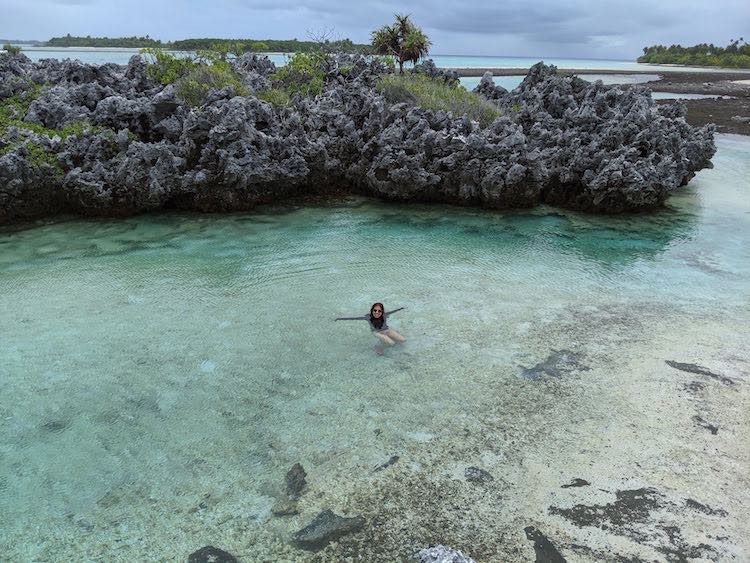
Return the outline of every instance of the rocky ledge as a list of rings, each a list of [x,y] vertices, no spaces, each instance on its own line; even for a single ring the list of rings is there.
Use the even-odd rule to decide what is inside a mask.
[[[476,92],[498,107],[502,115],[485,128],[465,116],[423,109],[410,103],[391,103],[374,88],[378,77],[390,71],[380,62],[361,58],[330,58],[323,92],[314,98],[294,96],[288,106],[276,107],[255,96],[269,87],[274,66],[268,59],[247,54],[231,64],[240,77],[246,94],[238,97],[232,87],[211,91],[196,108],[180,100],[173,85],[165,86],[149,78],[145,61],[135,55],[127,65],[90,65],[75,61],[44,60],[33,64],[25,55],[1,54],[0,59],[0,224],[65,213],[87,216],[126,215],[164,208],[210,211],[238,210],[296,195],[347,191],[401,201],[441,202],[497,208],[529,207],[542,203],[601,213],[637,211],[660,207],[672,191],[685,184],[700,170],[709,166],[715,150],[712,125],[696,129],[686,123],[681,104],[656,105],[646,88],[609,86],[557,75],[555,67],[536,64],[519,87],[510,92],[495,87],[486,75]],[[427,75],[436,69],[427,64]]]

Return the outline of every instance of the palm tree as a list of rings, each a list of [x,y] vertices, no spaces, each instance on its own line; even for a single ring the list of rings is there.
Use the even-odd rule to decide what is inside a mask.
[[[425,34],[409,20],[409,16],[396,14],[393,26],[384,26],[371,33],[373,47],[378,54],[394,56],[398,60],[400,74],[403,74],[403,63],[409,61],[415,63],[421,58],[425,57],[429,51],[431,43]]]

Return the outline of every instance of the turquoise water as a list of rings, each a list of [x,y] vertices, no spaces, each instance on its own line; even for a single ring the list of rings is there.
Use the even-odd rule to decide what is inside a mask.
[[[162,214],[122,220],[67,221],[0,233],[0,525],[0,552],[11,561],[112,560],[185,560],[188,553],[209,543],[236,553],[242,561],[308,559],[287,544],[290,533],[306,525],[321,509],[388,517],[360,551],[383,545],[392,555],[364,555],[365,560],[396,560],[407,546],[446,542],[485,561],[529,560],[534,554],[521,529],[531,521],[553,536],[590,544],[608,543],[554,520],[546,508],[561,497],[560,483],[580,476],[605,489],[640,483],[726,509],[730,517],[681,522],[688,532],[732,537],[734,557],[745,555],[748,458],[743,406],[749,405],[746,386],[715,388],[703,404],[723,426],[716,438],[691,424],[694,403],[677,393],[691,376],[664,366],[665,359],[701,364],[739,378],[750,363],[750,139],[720,135],[714,169],[703,171],[658,214],[601,218],[548,208],[502,213],[442,206],[394,205],[357,197],[318,207],[279,206],[231,215]],[[333,322],[334,317],[364,314],[375,300],[389,309],[405,306],[390,322],[408,341],[377,356],[365,322]],[[309,484],[296,517],[275,519],[269,511],[282,490],[284,474],[298,460],[306,467]],[[557,377],[525,377],[558,349],[582,354],[586,365]],[[422,487],[448,487],[454,500],[472,506],[478,518],[469,530],[459,512],[423,521],[418,514],[443,514],[443,501]],[[461,484],[466,465],[481,465],[496,476],[503,502]],[[736,488],[705,481],[712,468]],[[401,460],[387,471],[371,472],[394,454]],[[629,546],[631,555],[659,557],[645,547]],[[431,521],[440,521],[439,532],[427,531]]]
[[[630,61],[589,59],[566,59],[554,57],[500,57],[441,55],[430,55],[438,67],[461,68],[528,68],[542,60],[547,64],[552,64],[562,68],[613,70],[631,71],[636,70],[662,71],[667,70],[699,70],[711,73],[711,68],[702,68],[641,64]],[[98,64],[109,63],[126,64],[131,56],[138,53],[138,49],[116,48],[56,48],[23,46],[23,52],[34,61],[46,58],[73,58],[88,63]],[[279,53],[268,53],[269,58],[277,65],[286,64],[286,55]],[[750,71],[739,69],[713,69],[713,71],[746,73]]]

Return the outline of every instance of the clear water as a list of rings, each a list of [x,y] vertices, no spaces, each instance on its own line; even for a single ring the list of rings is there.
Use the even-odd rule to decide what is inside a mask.
[[[528,68],[542,60],[547,64],[552,64],[562,68],[613,70],[631,71],[636,70],[662,71],[697,70],[708,72],[725,72],[750,73],[748,69],[719,69],[673,66],[674,65],[651,65],[619,60],[579,59],[564,59],[553,57],[500,57],[445,55],[430,55],[438,67],[459,68]],[[138,53],[138,49],[118,48],[85,48],[81,47],[59,48],[22,46],[24,53],[34,61],[46,58],[71,58],[94,64],[112,63],[126,64],[131,56]],[[287,57],[280,53],[268,53],[269,58],[278,66],[286,64]]]
[[[546,208],[503,213],[442,206],[396,205],[356,198],[320,207],[279,206],[232,215],[165,214],[121,220],[71,221],[0,233],[0,551],[8,561],[109,560],[184,560],[191,551],[210,543],[234,553],[242,560],[307,560],[310,556],[289,546],[287,538],[325,508],[384,519],[360,550],[365,560],[395,560],[409,555],[407,546],[447,543],[487,561],[531,560],[534,551],[521,530],[532,522],[550,536],[601,548],[610,541],[554,519],[547,510],[552,503],[577,502],[586,494],[613,500],[599,491],[651,485],[678,499],[692,498],[728,512],[727,518],[673,516],[690,538],[730,537],[731,546],[721,553],[742,559],[749,555],[743,506],[748,504],[748,383],[731,387],[666,367],[664,360],[697,363],[742,381],[750,365],[750,138],[720,135],[714,169],[703,171],[659,213],[624,217],[598,217]],[[362,321],[333,322],[334,317],[364,314],[373,301],[383,301],[387,309],[405,306],[390,322],[408,341],[376,356],[373,337]],[[309,484],[296,517],[276,518],[270,511],[283,486],[284,474],[296,461],[305,465]],[[691,422],[697,405],[682,385],[699,378],[711,386],[699,412],[722,424],[715,437]],[[582,355],[584,366],[548,376],[532,369],[562,349]],[[463,481],[465,467],[478,464],[497,477],[488,495]],[[461,512],[450,511],[446,500],[471,507],[477,520],[468,526]],[[576,476],[593,482],[590,490],[559,488]],[[649,559],[660,554],[634,544],[625,551]],[[394,454],[401,457],[390,469],[372,472]]]

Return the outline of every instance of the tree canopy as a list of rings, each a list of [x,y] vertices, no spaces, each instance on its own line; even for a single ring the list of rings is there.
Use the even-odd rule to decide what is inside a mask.
[[[386,25],[372,32],[372,45],[377,54],[394,56],[398,60],[400,74],[403,74],[403,63],[408,62],[416,63],[428,54],[431,43],[426,35],[410,21],[409,15],[396,14],[394,25]]]
[[[689,47],[683,47],[679,45],[672,45],[668,47],[660,44],[643,48],[644,54],[638,58],[638,62],[664,64],[673,64],[746,68],[750,68],[750,44],[746,43],[742,37],[736,40],[731,40],[728,46],[724,48],[709,44],[700,44]]]

